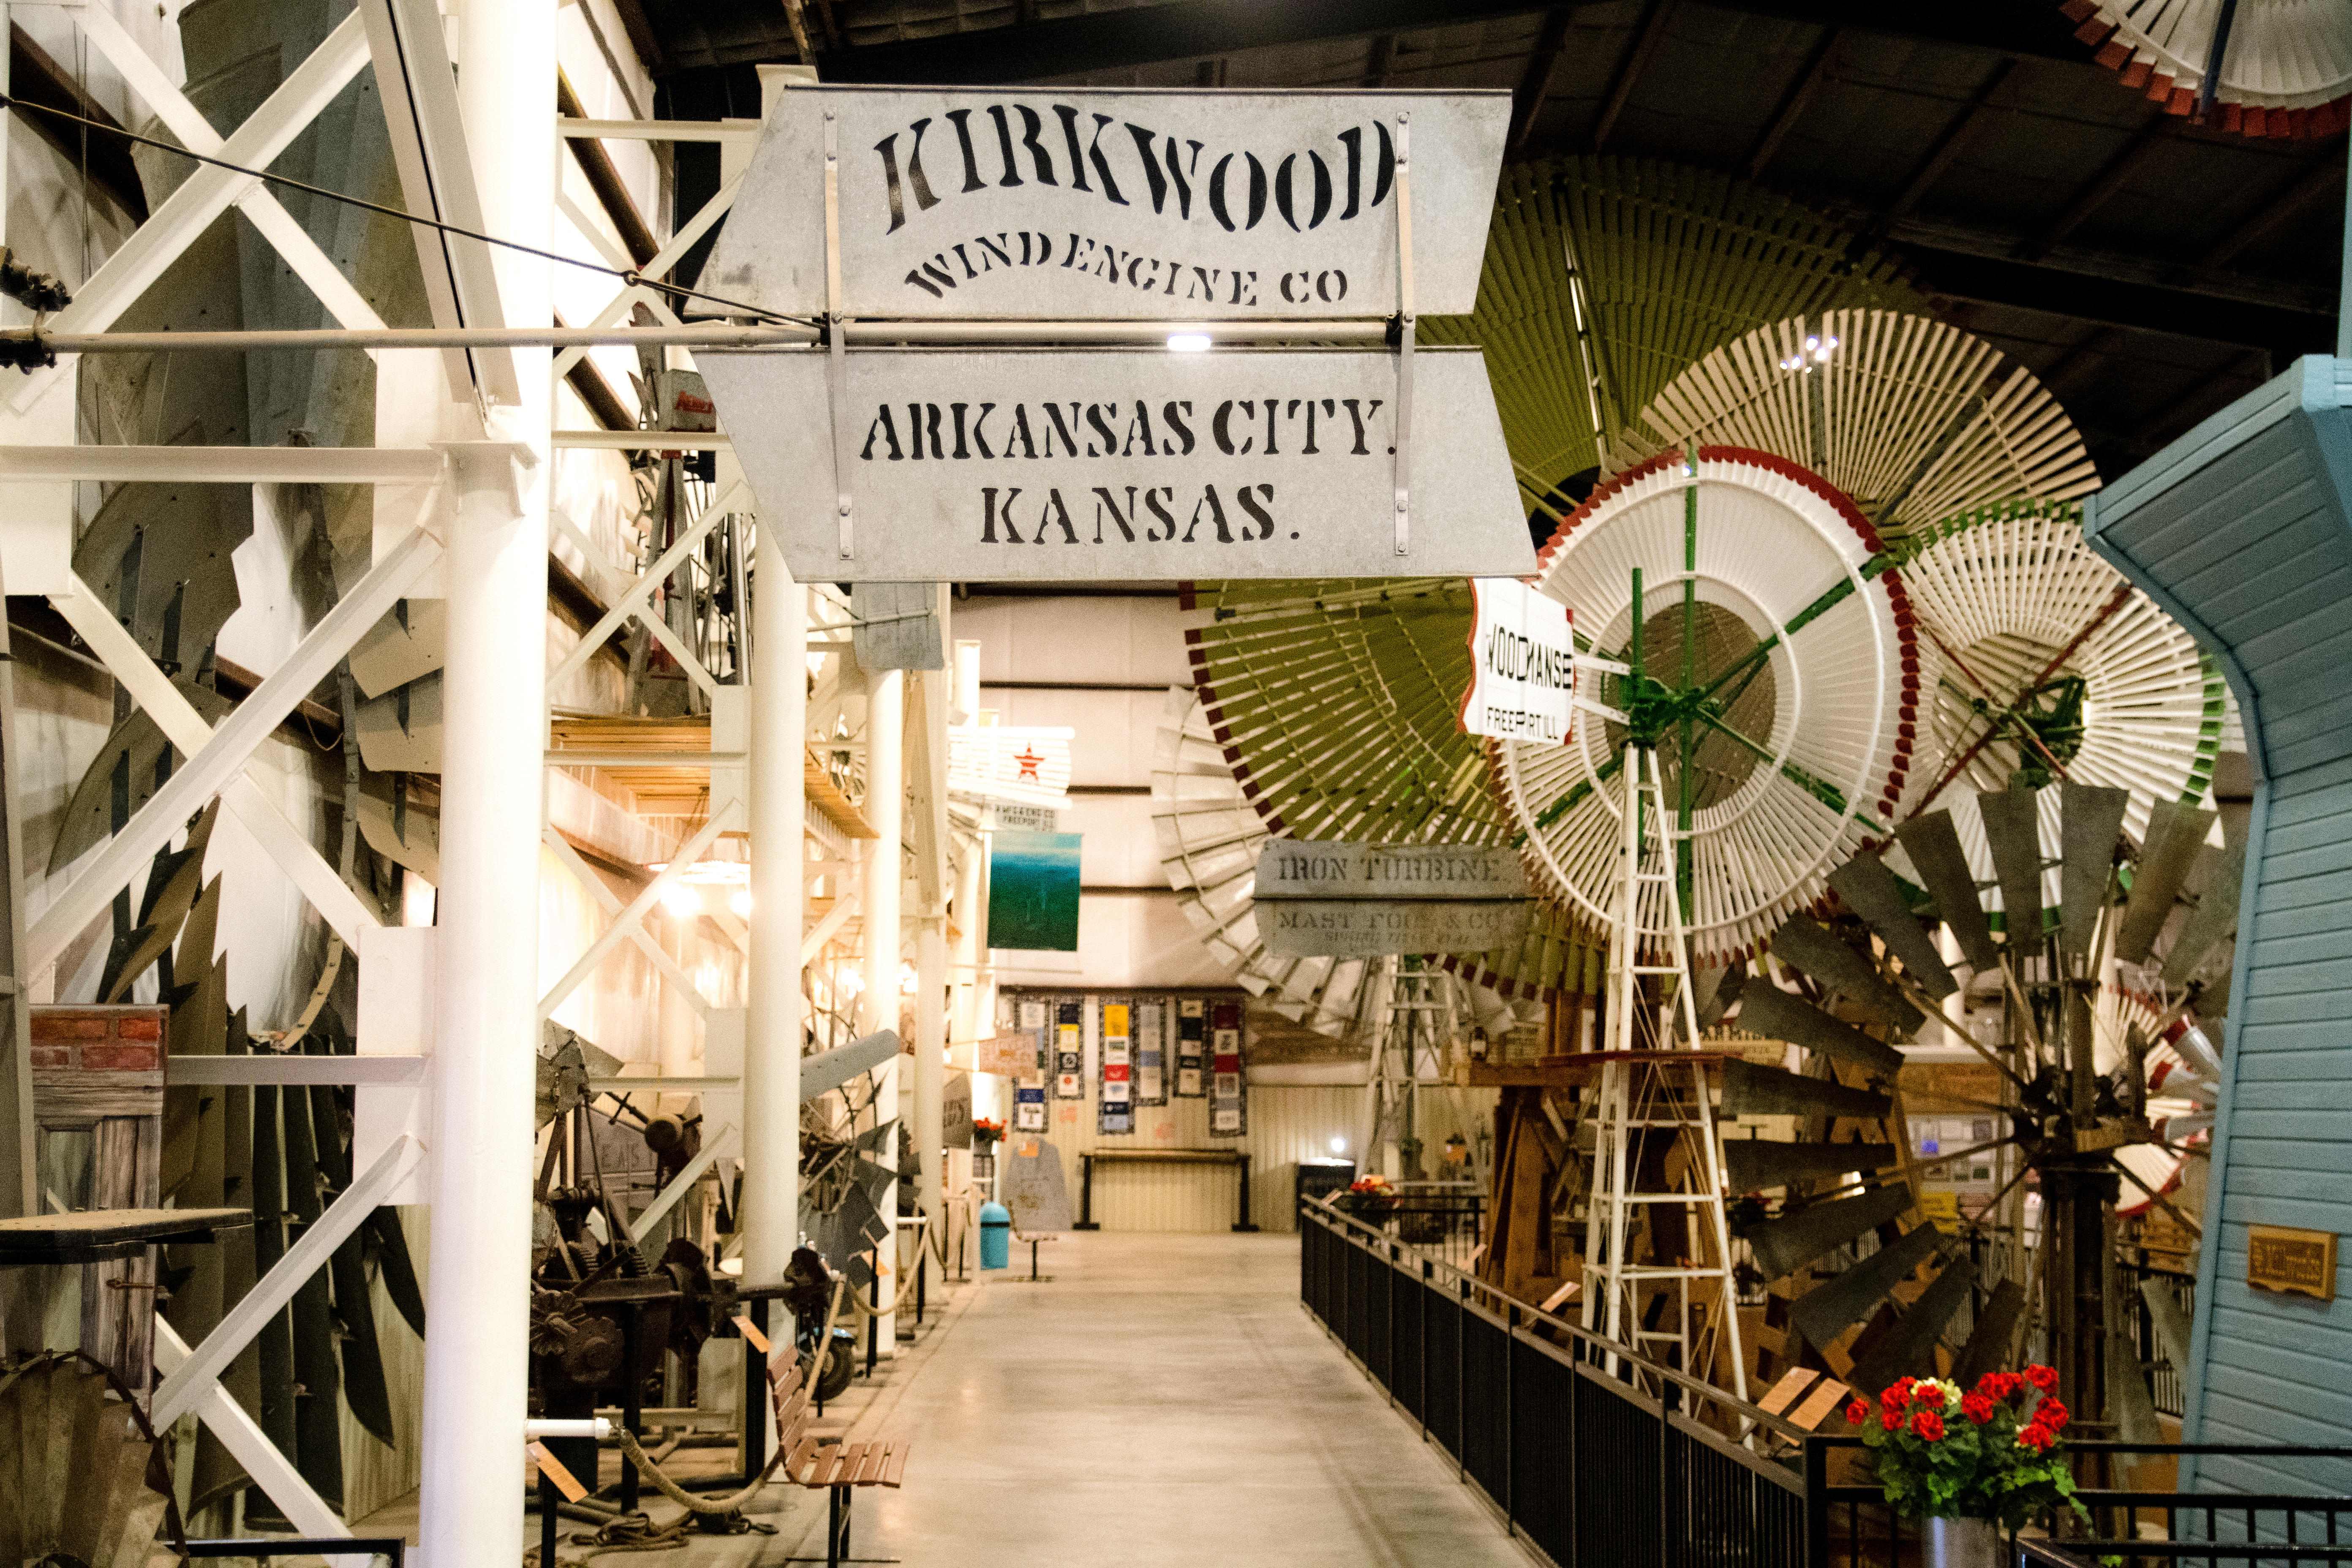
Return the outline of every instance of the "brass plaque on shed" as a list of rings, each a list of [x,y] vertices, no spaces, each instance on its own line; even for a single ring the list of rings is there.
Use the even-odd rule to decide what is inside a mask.
[[[2251,1226],[2248,1245],[2248,1284],[2276,1292],[2303,1293],[2323,1301],[2332,1301],[2336,1296],[2336,1233],[2278,1226]]]

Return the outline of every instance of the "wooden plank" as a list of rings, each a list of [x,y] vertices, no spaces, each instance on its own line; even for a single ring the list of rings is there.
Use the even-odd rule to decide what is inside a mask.
[[[890,1453],[880,1484],[895,1489],[900,1486],[911,1442],[908,1440],[898,1440],[892,1443]]]
[[[803,1433],[789,1450],[789,1457],[782,1467],[787,1479],[804,1485],[815,1485],[813,1466],[819,1459],[823,1441],[815,1435]]]
[[[888,1449],[887,1442],[877,1442],[868,1445],[853,1480],[854,1485],[869,1486],[878,1481]]]

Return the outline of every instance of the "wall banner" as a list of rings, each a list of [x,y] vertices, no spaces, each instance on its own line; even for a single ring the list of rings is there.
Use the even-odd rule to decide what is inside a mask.
[[[1178,1029],[1174,1093],[1178,1098],[1202,1098],[1207,1094],[1206,1026],[1204,1003],[1201,999],[1186,998],[1178,1003]]]
[[[1136,1009],[1127,1002],[1103,1004],[1097,1132],[1103,1136],[1132,1133],[1134,1126],[1134,1061],[1131,1021]]]
[[[1247,1135],[1247,1117],[1243,1005],[1237,1002],[1217,1002],[1212,1006],[1210,1023],[1211,1093],[1210,1098],[1210,1136],[1219,1138],[1239,1138]]]
[[[1054,1047],[1055,1098],[1058,1100],[1080,1100],[1085,1096],[1084,1052],[1082,1040],[1084,1003],[1078,999],[1071,999],[1058,1003]]]

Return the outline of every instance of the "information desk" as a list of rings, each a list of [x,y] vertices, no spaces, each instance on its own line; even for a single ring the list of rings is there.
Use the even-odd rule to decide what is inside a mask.
[[[1244,1150],[1139,1147],[1104,1149],[1082,1152],[1081,1215],[1072,1228],[1087,1232],[1100,1227],[1091,1217],[1091,1195],[1097,1163],[1127,1164],[1157,1163],[1222,1164],[1234,1166],[1238,1173],[1237,1220],[1230,1228],[1235,1232],[1255,1232],[1260,1228],[1250,1220],[1251,1156]]]

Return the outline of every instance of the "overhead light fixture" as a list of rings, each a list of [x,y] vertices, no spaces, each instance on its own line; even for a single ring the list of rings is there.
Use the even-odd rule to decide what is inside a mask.
[[[1212,347],[1212,340],[1208,334],[1196,332],[1176,332],[1169,335],[1166,341],[1166,346],[1171,352],[1188,353],[1206,352]]]
[[[1344,1153],[1347,1146],[1345,1137],[1334,1136],[1328,1140],[1328,1146],[1331,1152],[1336,1155]]]
[[[697,888],[681,883],[675,883],[662,891],[660,901],[667,911],[675,917],[685,919],[692,918],[699,914],[702,907],[700,893]]]
[[[752,907],[752,896],[747,889],[739,890],[730,896],[728,907],[738,919],[749,919]]]

